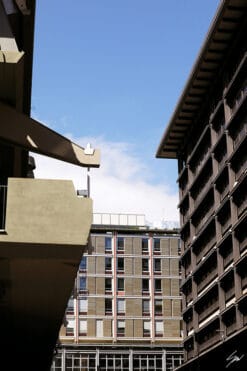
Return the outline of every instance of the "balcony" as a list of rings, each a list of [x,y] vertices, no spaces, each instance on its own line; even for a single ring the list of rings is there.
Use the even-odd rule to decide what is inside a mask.
[[[192,249],[196,256],[196,263],[198,264],[202,259],[204,257],[209,253],[216,242],[216,233],[215,220],[213,217],[209,223],[205,225],[199,236],[195,240],[192,245]]]
[[[211,147],[211,143],[210,130],[209,126],[206,126],[206,127],[198,140],[188,161],[189,164],[192,172],[193,172],[194,176],[197,174],[204,164],[205,160],[206,159],[208,154]]]
[[[234,229],[235,235],[238,241],[240,254],[242,254],[246,251],[247,247],[247,233],[246,226],[247,218],[247,214],[245,213],[246,214],[242,215],[238,222],[234,227]]]
[[[229,160],[231,164],[231,167],[235,173],[235,180],[237,181],[244,172],[245,174],[245,172],[247,168],[247,154],[246,150],[247,144],[247,135],[238,145],[235,151],[232,155]]]
[[[243,214],[247,207],[247,173],[245,173],[243,177],[239,183],[235,186],[233,191],[232,194],[233,201],[237,208],[237,214],[238,218],[240,218],[242,214]]]
[[[187,338],[184,343],[184,347],[187,354],[187,360],[189,360],[193,358],[194,356],[194,339],[191,335],[191,337]]]
[[[76,275],[83,252],[86,251],[92,218],[92,201],[88,198],[77,197],[76,192],[71,181],[61,180],[47,180],[16,178],[9,178],[8,183],[5,229],[0,235],[0,242],[2,254],[1,275],[7,283],[4,289],[4,295],[3,299],[6,304],[6,309],[11,313],[10,320],[7,324],[9,333],[15,331],[14,326],[18,322],[18,331],[25,337],[30,337],[27,331],[32,331],[32,337],[42,339],[53,338],[54,334],[58,333],[60,325],[59,319],[63,317],[65,306],[73,288]],[[33,313],[39,320],[33,321]]]
[[[196,208],[200,202],[207,192],[211,184],[212,176],[213,175],[212,158],[210,157],[203,168],[198,174],[190,190],[192,198],[194,199],[194,208]]]
[[[235,295],[234,275],[233,269],[232,269],[228,271],[220,278],[220,285],[224,291],[225,295],[225,304],[231,300]]]
[[[213,151],[214,152],[214,156],[218,164],[218,171],[222,170],[221,169],[224,165],[227,158],[227,148],[226,139],[226,135],[222,135],[222,136],[219,141],[216,145]]]
[[[220,174],[216,177],[215,182],[216,190],[218,191],[220,200],[222,202],[229,192],[229,180],[228,167],[225,167]]]
[[[195,233],[197,234],[210,217],[212,214],[214,210],[214,193],[212,187],[202,200],[197,208],[194,212],[191,218],[192,222],[195,227]]]
[[[219,331],[220,329],[219,318],[216,318],[213,320],[197,332],[196,337],[196,339],[198,343],[198,347],[199,353],[203,352],[203,351],[212,346],[216,343],[220,341],[221,336]]]
[[[215,249],[209,256],[202,261],[194,272],[193,275],[194,275],[194,279],[197,284],[197,292],[200,293],[205,287],[209,285],[209,283],[213,281],[217,276],[218,272],[217,267],[217,255]]]
[[[234,332],[237,330],[236,315],[236,309],[235,305],[233,305],[229,307],[221,313],[222,321],[225,325],[226,331],[226,335],[229,336]]]
[[[220,208],[217,213],[217,219],[219,223],[220,227],[221,235],[223,236],[231,226],[231,215],[230,200],[226,198],[225,202],[220,205]]]
[[[210,122],[211,120],[213,130],[215,134],[215,140],[219,139],[219,138],[224,131],[225,129],[225,120],[224,109],[223,100],[220,100],[211,116],[210,117]]]

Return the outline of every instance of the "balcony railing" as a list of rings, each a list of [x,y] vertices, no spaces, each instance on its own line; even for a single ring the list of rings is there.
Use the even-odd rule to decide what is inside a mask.
[[[0,230],[4,230],[5,228],[6,209],[7,193],[7,186],[3,185],[1,185],[0,188]]]

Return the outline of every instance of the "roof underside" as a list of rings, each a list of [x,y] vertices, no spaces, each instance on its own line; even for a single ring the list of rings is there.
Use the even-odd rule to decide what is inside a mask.
[[[205,40],[182,94],[175,109],[174,113],[162,138],[156,154],[157,158],[177,158],[179,153],[183,149],[184,139],[199,113],[209,91],[210,87],[214,81],[228,51],[229,47],[233,40],[241,20],[246,14],[247,4],[247,0],[223,0],[220,5]]]

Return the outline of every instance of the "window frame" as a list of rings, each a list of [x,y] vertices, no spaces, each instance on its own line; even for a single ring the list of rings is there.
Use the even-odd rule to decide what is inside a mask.
[[[125,282],[124,278],[118,277],[117,280],[117,291],[124,292],[125,290]],[[120,282],[123,282],[123,285],[119,285]],[[120,287],[121,286],[123,287]]]
[[[126,325],[125,320],[117,320],[117,336],[125,336],[125,329]],[[120,327],[119,325],[121,324],[122,326]]]
[[[118,237],[117,238],[116,245],[116,249],[118,253],[123,253],[125,249],[125,238],[121,236],[120,236]]]
[[[105,236],[105,253],[112,253],[112,237],[108,236]]]

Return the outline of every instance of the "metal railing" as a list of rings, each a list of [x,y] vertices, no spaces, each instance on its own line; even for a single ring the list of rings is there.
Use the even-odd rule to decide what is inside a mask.
[[[5,229],[6,211],[7,193],[7,186],[5,185],[0,185],[0,230],[4,230]]]

